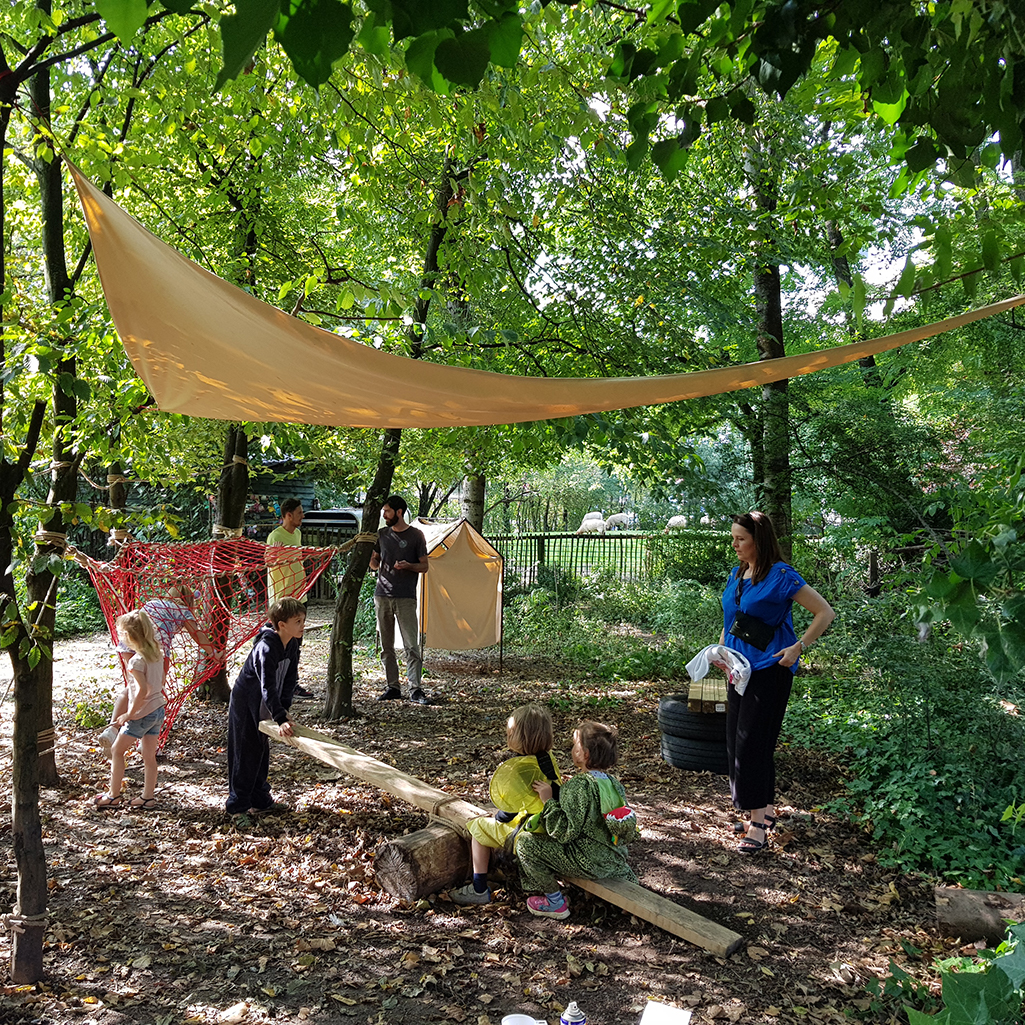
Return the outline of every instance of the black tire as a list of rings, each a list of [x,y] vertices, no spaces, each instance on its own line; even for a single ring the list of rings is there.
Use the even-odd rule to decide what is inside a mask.
[[[707,771],[722,775],[728,775],[728,764],[725,741],[713,742],[681,738],[663,734],[661,740],[661,751],[663,760],[672,767],[695,771]]]
[[[714,742],[724,742],[726,733],[726,712],[693,712],[688,709],[686,695],[670,695],[660,699],[657,717],[658,725],[662,733],[673,737]]]

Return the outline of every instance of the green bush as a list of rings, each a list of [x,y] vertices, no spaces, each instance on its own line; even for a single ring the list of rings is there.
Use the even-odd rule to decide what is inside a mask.
[[[647,543],[647,575],[649,580],[696,580],[707,584],[722,584],[736,560],[729,544],[729,534],[726,530],[684,529],[649,536]]]
[[[104,630],[105,622],[97,593],[88,580],[81,572],[67,567],[60,577],[55,618],[55,638],[64,638]]]
[[[911,870],[922,870],[973,886],[1013,885],[1019,876],[1023,849],[1001,814],[1025,791],[1019,753],[1025,740],[1025,724],[1005,708],[975,653],[939,634],[921,643],[907,611],[911,598],[899,596],[837,599],[838,621],[815,650],[818,674],[798,676],[784,729],[790,743],[842,753],[850,771],[846,796],[831,808],[866,826],[878,843],[880,862]]]

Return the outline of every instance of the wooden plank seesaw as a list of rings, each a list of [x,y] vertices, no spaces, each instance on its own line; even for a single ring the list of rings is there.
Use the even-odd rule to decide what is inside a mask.
[[[396,768],[349,747],[321,732],[293,723],[294,737],[281,737],[274,721],[267,720],[260,722],[260,730],[272,739],[287,744],[347,774],[360,779],[427,812],[455,829],[465,838],[467,820],[491,813],[486,810],[452,795]],[[726,957],[738,949],[744,939],[740,935],[632,882],[617,880],[593,880],[569,878],[565,881],[718,956]],[[458,877],[438,885],[435,890],[463,882],[468,862],[465,839],[461,839],[465,856],[453,865]],[[447,839],[440,835],[437,840],[443,844]]]

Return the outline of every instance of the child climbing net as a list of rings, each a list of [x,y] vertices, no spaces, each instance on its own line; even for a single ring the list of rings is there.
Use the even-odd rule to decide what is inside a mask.
[[[116,621],[124,612],[147,607],[164,644],[166,710],[158,745],[163,748],[176,717],[188,696],[213,677],[259,630],[267,618],[267,546],[243,537],[192,543],[160,543],[124,542],[113,561],[101,562],[74,551],[70,554],[88,570],[113,641],[117,644]],[[285,559],[303,563],[305,576],[293,597],[305,595],[336,556],[367,536],[361,534],[337,548],[292,547],[275,549],[275,562]],[[184,619],[194,619],[195,630],[179,629]],[[195,633],[210,639],[205,647],[195,638]]]

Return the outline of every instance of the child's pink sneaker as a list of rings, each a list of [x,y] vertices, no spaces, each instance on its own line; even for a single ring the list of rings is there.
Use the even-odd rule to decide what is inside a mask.
[[[527,904],[528,909],[533,915],[561,920],[569,917],[570,911],[564,896],[559,904],[551,904],[545,895],[528,897]]]

